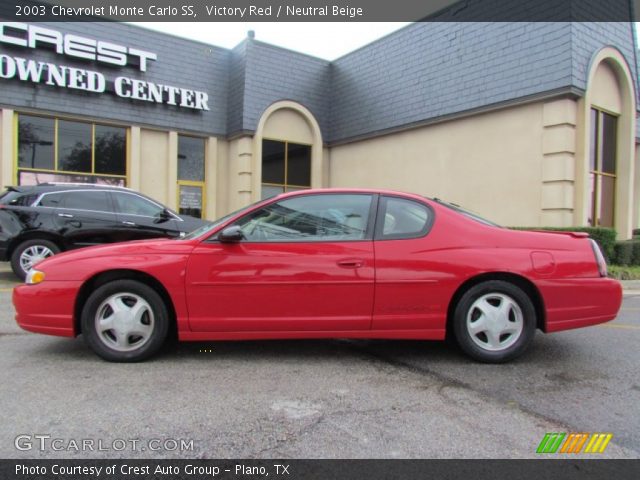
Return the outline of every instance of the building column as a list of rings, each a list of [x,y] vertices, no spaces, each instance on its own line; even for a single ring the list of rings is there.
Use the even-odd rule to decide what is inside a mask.
[[[634,160],[635,164],[635,183],[633,199],[632,198],[633,206],[633,229],[640,229],[640,145],[637,144],[635,148],[635,156]]]
[[[218,139],[215,137],[210,137],[206,140],[205,151],[205,183],[204,187],[205,199],[205,208],[204,217],[211,220],[217,219],[222,214],[218,212],[217,183],[218,161]]]
[[[130,129],[129,148],[129,157],[128,172],[129,188],[140,192],[141,174],[141,128],[133,125]]]
[[[543,105],[542,168],[541,226],[562,227],[571,226],[573,222],[576,144],[577,106],[575,101],[570,99],[565,99],[548,102]]]
[[[230,163],[231,183],[229,203],[232,211],[243,207],[251,203],[253,199],[252,194],[256,194],[252,188],[253,156],[253,144],[252,137],[245,136],[232,141],[230,145]]]
[[[10,109],[2,109],[0,115],[0,186],[12,185],[15,183],[14,172],[14,166],[16,161],[15,156],[15,151],[16,147],[15,142],[16,138],[14,128],[14,111]]]
[[[168,138],[167,178],[167,184],[166,191],[167,205],[171,208],[177,211],[178,209],[178,197],[177,199],[178,192],[177,188],[178,176],[178,133],[170,130]]]

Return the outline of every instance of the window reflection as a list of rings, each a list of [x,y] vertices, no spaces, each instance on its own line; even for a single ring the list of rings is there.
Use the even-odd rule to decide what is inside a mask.
[[[54,148],[55,123],[53,119],[24,115],[20,115],[18,125],[18,167],[53,170],[55,161]]]
[[[124,185],[126,181],[126,163],[127,137],[125,128],[104,125],[19,114],[18,119],[18,182],[21,186],[55,181],[60,182],[103,183],[113,185]]]
[[[264,139],[262,143],[262,186],[261,199],[267,199],[280,193],[310,188],[311,184],[311,146],[289,142]]]

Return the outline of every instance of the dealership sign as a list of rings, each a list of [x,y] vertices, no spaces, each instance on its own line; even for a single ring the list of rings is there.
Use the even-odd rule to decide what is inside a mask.
[[[102,94],[108,91],[119,97],[198,110],[209,110],[207,93],[195,90],[150,82],[119,75],[113,81],[113,88],[107,88],[107,78],[101,72],[0,54],[0,78],[17,80]],[[13,22],[0,22],[0,43],[32,49],[46,48],[64,56],[122,67],[134,65],[142,72],[146,72],[150,62],[157,60],[157,55],[151,52],[71,34],[64,34],[55,30],[39,26]]]

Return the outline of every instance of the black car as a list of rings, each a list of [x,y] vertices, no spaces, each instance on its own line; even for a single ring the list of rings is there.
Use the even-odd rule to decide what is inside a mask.
[[[162,237],[179,237],[202,226],[205,222],[196,218],[177,214],[161,204],[135,191],[121,187],[87,184],[57,184],[47,183],[34,186],[9,187],[0,197],[0,261],[10,261],[14,273],[23,280],[33,265],[44,258],[59,252],[86,246],[106,243]]]

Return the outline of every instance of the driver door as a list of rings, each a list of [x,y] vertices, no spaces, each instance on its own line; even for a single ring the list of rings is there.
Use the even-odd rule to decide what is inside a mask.
[[[367,194],[309,194],[273,202],[243,217],[234,224],[241,227],[244,238],[238,242],[226,243],[215,238],[199,243],[189,258],[186,275],[186,290],[189,310],[190,326],[193,331],[248,332],[281,331],[350,331],[370,329],[374,290],[374,267],[372,215],[377,198]]]

